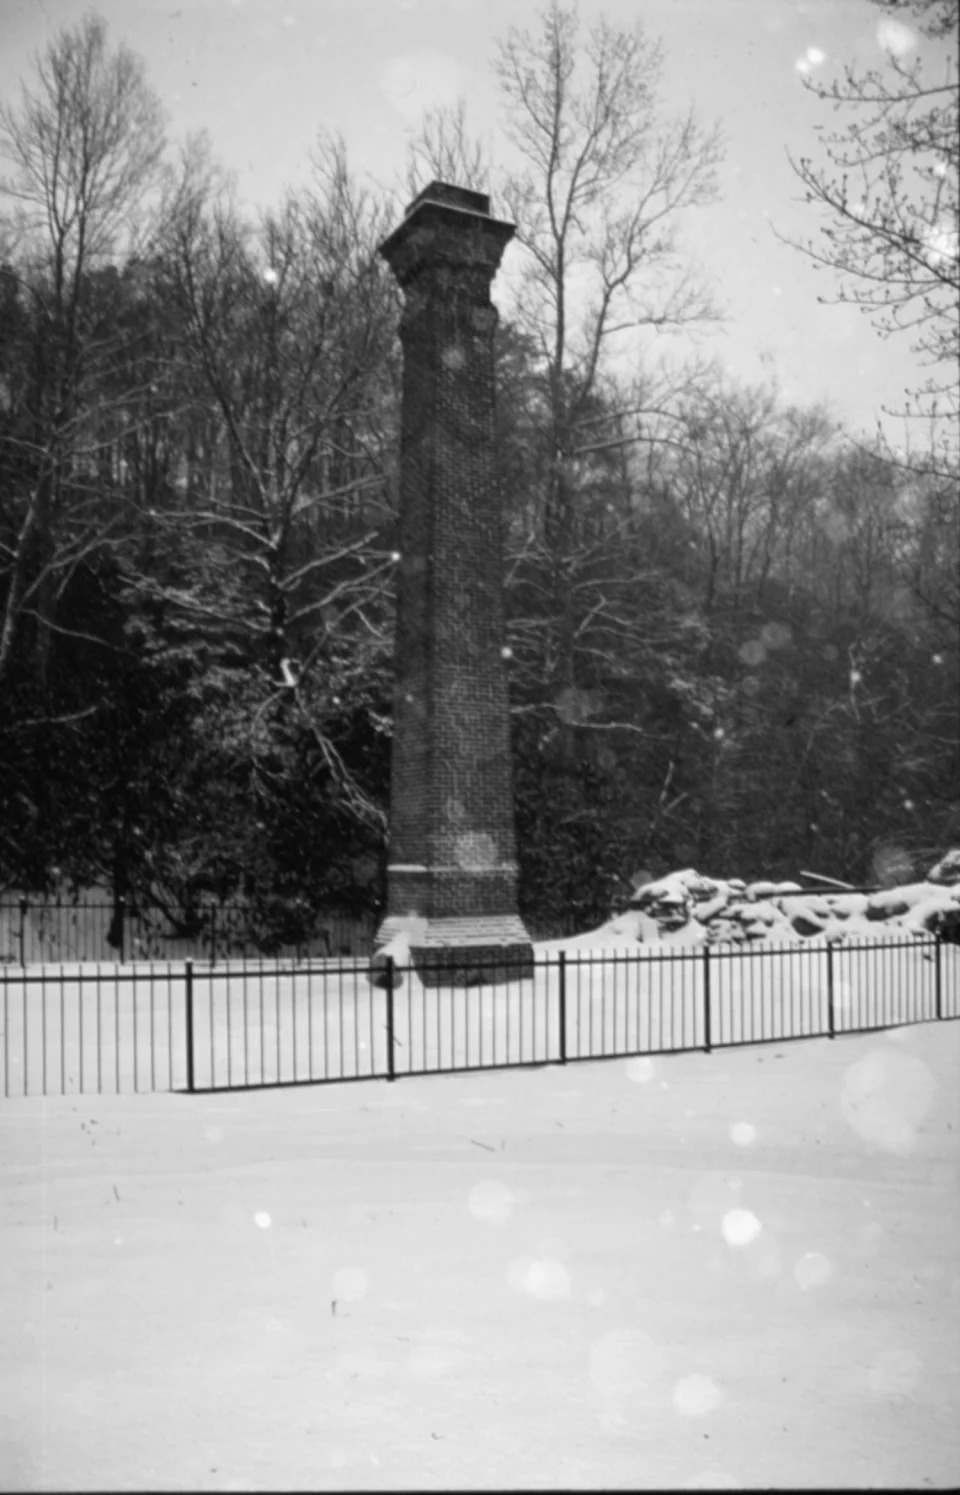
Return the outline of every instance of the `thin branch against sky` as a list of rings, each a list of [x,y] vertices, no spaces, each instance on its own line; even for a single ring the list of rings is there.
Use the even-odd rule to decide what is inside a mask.
[[[801,239],[809,230],[808,212],[787,157],[814,154],[825,111],[802,82],[827,77],[850,63],[884,67],[891,55],[879,28],[893,24],[870,0],[808,0],[646,0],[643,23],[664,42],[664,101],[675,112],[694,105],[702,118],[719,121],[726,145],[718,202],[692,211],[685,225],[687,246],[708,277],[726,314],[724,323],[674,338],[678,350],[717,356],[736,378],[762,382],[775,375],[786,398],[808,403],[826,400],[838,419],[869,433],[885,407],[896,409],[913,370],[905,349],[885,343],[853,307],[819,305],[826,278],[777,238]],[[428,109],[464,99],[469,126],[507,166],[510,146],[498,125],[495,46],[511,25],[529,26],[540,7],[535,0],[329,0],[238,0],[171,5],[165,0],[98,0],[111,37],[143,55],[149,80],[167,111],[172,139],[206,128],[216,157],[235,173],[240,198],[256,208],[278,203],[285,184],[304,183],[320,128],[343,134],[353,167],[394,192],[402,178],[407,144]],[[12,99],[34,56],[64,23],[74,24],[89,6],[86,0],[44,0],[43,6],[0,0],[0,95]],[[622,24],[636,20],[636,0],[581,0],[582,17]],[[920,38],[915,44],[936,61],[938,43]],[[502,277],[508,288],[511,269],[509,252]]]

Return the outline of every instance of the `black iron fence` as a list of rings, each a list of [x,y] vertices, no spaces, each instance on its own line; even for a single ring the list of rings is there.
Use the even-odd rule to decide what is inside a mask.
[[[841,1034],[960,1017],[960,946],[935,939],[880,937],[867,943],[826,942],[670,949],[658,945],[537,953],[533,967],[445,968],[441,985],[425,984],[417,970],[365,960],[184,962],[1,968],[4,1096],[131,1091],[210,1091],[574,1062]]]

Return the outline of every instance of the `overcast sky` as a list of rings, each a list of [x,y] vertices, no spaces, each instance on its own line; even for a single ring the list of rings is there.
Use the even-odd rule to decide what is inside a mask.
[[[688,250],[710,277],[727,320],[699,339],[700,350],[721,360],[735,377],[752,382],[776,377],[786,398],[804,403],[825,402],[852,430],[873,431],[884,406],[899,407],[905,387],[918,381],[906,338],[883,341],[861,314],[850,308],[819,306],[816,296],[834,292],[837,283],[777,239],[773,228],[794,239],[815,235],[819,219],[805,204],[786,155],[817,153],[815,125],[831,123],[829,110],[802,88],[803,77],[825,79],[847,62],[882,66],[886,45],[911,46],[910,33],[866,0],[580,0],[584,23],[601,13],[617,25],[639,21],[666,46],[662,107],[669,115],[693,103],[705,123],[719,122],[727,144],[718,204],[698,211],[687,223]],[[321,127],[343,135],[354,168],[394,187],[402,176],[406,144],[425,108],[464,97],[470,123],[498,154],[495,43],[511,25],[535,25],[537,0],[104,0],[92,7],[77,0],[0,0],[0,95],[15,100],[18,79],[29,75],[32,57],[60,29],[93,7],[105,18],[113,41],[124,40],[144,58],[151,84],[167,109],[171,138],[206,128],[218,158],[236,173],[241,196],[249,205],[268,205],[307,174],[309,152]],[[922,52],[941,82],[944,64],[925,41]],[[896,441],[900,424],[885,423]]]

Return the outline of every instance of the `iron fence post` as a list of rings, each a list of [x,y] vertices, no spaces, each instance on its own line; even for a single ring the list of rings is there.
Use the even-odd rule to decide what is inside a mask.
[[[935,1015],[937,1020],[942,1019],[942,970],[941,953],[942,941],[940,935],[935,934]]]
[[[194,1092],[193,997],[193,960],[187,959],[185,965],[185,1019],[186,1041],[186,1084],[188,1093]]]
[[[28,909],[28,899],[23,895],[20,899],[20,923],[19,936],[20,958],[21,968],[25,967],[25,928],[26,916]]]
[[[387,1021],[386,1025],[387,1041],[387,1077],[390,1082],[396,1079],[394,1056],[394,958],[389,954],[386,959],[385,971],[386,975],[386,1013]]]
[[[118,944],[119,960],[122,965],[124,963],[125,955],[126,915],[126,901],[125,897],[121,892],[117,899],[119,934]]]
[[[210,907],[210,961],[212,967],[216,962],[216,906],[215,904]]]
[[[829,940],[826,946],[827,964],[828,1025],[828,1034],[831,1039],[836,1037],[835,1025],[834,982],[833,947]]]
[[[565,951],[561,950],[559,954],[559,1042],[560,1052],[559,1063],[564,1066],[567,1062],[566,1007],[566,962]]]
[[[711,1052],[712,1043],[711,1026],[711,983],[709,945],[704,944],[703,949],[704,1004],[704,1052]]]

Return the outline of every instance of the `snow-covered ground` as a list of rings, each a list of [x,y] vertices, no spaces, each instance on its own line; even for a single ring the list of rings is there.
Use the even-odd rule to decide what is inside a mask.
[[[875,929],[866,947],[819,933],[779,955],[771,944],[697,950],[638,943],[635,929],[540,946],[536,981],[435,993],[408,976],[394,995],[393,1031],[398,1074],[425,1064],[553,1057],[559,1040],[559,972],[543,963],[566,952],[565,1034],[569,1056],[701,1043],[707,980],[714,1043],[761,1035],[766,1044],[543,1067],[217,1094],[110,1093],[116,1086],[160,1091],[185,1079],[180,970],[166,965],[135,985],[120,967],[93,981],[7,986],[3,1020],[16,1064],[23,1012],[31,1025],[26,1071],[66,1095],[22,1095],[22,1071],[0,1109],[0,1482],[2,1490],[943,1487],[960,1484],[960,1022],[921,1021],[861,1036],[841,1033],[856,1022],[930,1018],[936,989],[929,933]],[[354,994],[296,973],[216,968],[195,973],[196,1084],[319,1072],[359,1079],[386,1056],[386,992],[357,971]],[[941,1009],[960,1014],[960,946],[939,946]],[[823,1025],[829,988],[839,1037],[778,1042]]]
[[[960,1478],[960,1023],[943,1021],[861,1036],[520,1070],[194,1097],[166,1094],[11,1099],[0,1108],[0,1485],[4,1489],[205,1489],[946,1487]]]

